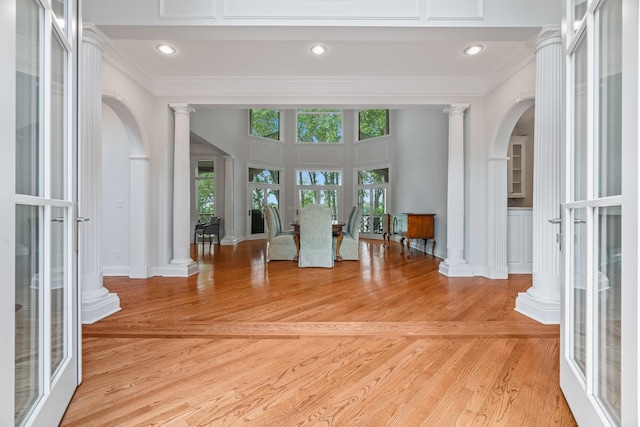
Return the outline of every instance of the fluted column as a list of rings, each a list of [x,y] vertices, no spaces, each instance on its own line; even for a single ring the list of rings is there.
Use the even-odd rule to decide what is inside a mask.
[[[140,157],[130,156],[131,192],[130,201],[131,211],[130,226],[132,237],[130,240],[130,268],[129,277],[134,278],[145,278],[149,277],[148,264],[148,232],[147,228],[149,225],[149,203],[147,189],[146,185],[149,180],[149,159],[146,157]]]
[[[470,104],[453,104],[444,111],[449,115],[449,140],[448,175],[447,222],[447,258],[440,265],[439,269],[440,273],[453,277],[469,277],[474,275],[472,269],[467,263],[464,257],[464,239],[465,235],[464,218],[465,207],[464,202],[464,113]]]
[[[548,220],[558,217],[560,212],[560,150],[562,142],[562,97],[563,93],[562,68],[563,51],[561,34],[559,28],[543,28],[537,39],[536,54],[536,91],[535,114],[534,159],[533,230],[533,266],[532,287],[525,293],[520,293],[516,301],[516,310],[543,323],[559,323],[561,287],[559,265],[561,256],[557,236],[560,231],[560,225],[552,224]]]
[[[491,158],[488,163],[489,173],[489,182],[494,185],[493,191],[489,191],[488,210],[488,217],[494,220],[487,221],[489,225],[488,234],[489,243],[488,245],[489,251],[488,255],[489,277],[493,279],[504,279],[508,278],[507,258],[507,199],[506,195],[507,181],[507,164],[508,160],[505,156],[504,158]]]
[[[225,210],[224,215],[225,215],[223,224],[224,226],[224,236],[220,244],[229,245],[233,245],[237,243],[234,234],[234,157],[230,156],[224,156],[225,160]]]
[[[190,256],[191,245],[190,212],[191,207],[190,200],[190,160],[189,156],[190,150],[190,114],[194,111],[188,104],[169,104],[174,111],[175,126],[174,149],[174,173],[173,196],[173,257],[169,267],[165,271],[165,276],[186,277],[197,273],[199,269]]]
[[[79,73],[80,79],[79,102],[80,139],[79,144],[79,199],[78,216],[89,220],[78,225],[78,234],[81,247],[79,251],[81,300],[81,313],[82,323],[93,323],[111,314],[120,310],[120,301],[117,294],[109,292],[103,285],[102,261],[103,227],[102,146],[101,73],[102,47],[106,39],[94,26],[84,26],[83,31],[80,56]]]

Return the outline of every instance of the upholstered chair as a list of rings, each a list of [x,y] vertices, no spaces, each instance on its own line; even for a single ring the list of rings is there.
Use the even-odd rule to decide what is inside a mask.
[[[359,235],[362,213],[362,206],[353,207],[347,221],[345,226],[346,230],[343,231],[342,239],[340,249],[340,254],[343,260],[359,260]],[[334,254],[337,242],[337,238],[334,236],[332,244]]]
[[[298,267],[324,267],[331,268],[334,264],[334,257],[332,247],[332,213],[330,209],[320,205],[312,205],[305,208],[300,211],[300,249],[298,263]]]
[[[267,261],[276,260],[294,260],[297,250],[292,232],[288,232],[282,233],[280,220],[278,215],[272,206],[266,206],[265,210],[267,225],[268,236],[267,245]]]
[[[271,206],[272,211],[273,210],[275,218],[276,218],[277,224],[279,231],[280,234],[293,234],[295,230],[291,229],[285,230],[283,225],[282,222],[282,217],[277,206]]]

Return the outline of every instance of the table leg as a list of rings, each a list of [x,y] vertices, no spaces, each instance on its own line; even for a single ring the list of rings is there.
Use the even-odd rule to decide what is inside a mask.
[[[293,260],[294,261],[298,261],[300,248],[300,237],[299,232],[294,232],[294,240],[296,248],[296,254]]]
[[[342,238],[342,232],[337,232],[336,253],[336,260],[339,261],[343,261],[343,260],[340,254],[340,249]]]

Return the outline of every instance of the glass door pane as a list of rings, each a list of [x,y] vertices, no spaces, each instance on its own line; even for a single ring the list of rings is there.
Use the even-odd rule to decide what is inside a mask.
[[[597,94],[599,108],[597,150],[595,154],[597,159],[596,164],[598,171],[595,184],[599,197],[621,195],[622,161],[621,153],[622,111],[622,60],[621,56],[622,48],[622,0],[609,0],[599,10],[597,16],[598,47],[597,54],[598,71],[597,82],[599,90]]]
[[[30,0],[16,2],[17,12],[17,32],[18,40],[22,40],[17,46],[16,99],[16,193],[37,196],[41,195],[40,172],[42,158],[41,154],[42,148],[41,120],[42,112],[42,94],[39,89],[42,83],[41,68],[41,27],[43,12],[38,2]]]
[[[586,377],[586,353],[587,317],[587,210],[584,208],[574,209],[573,226],[573,251],[572,280],[572,292],[571,311],[572,315],[571,324],[572,334],[571,357],[584,381]]]
[[[382,217],[386,212],[386,188],[373,188],[373,209],[372,213],[373,223],[374,224],[372,232],[375,234],[382,234]]]
[[[279,209],[279,198],[280,190],[278,189],[268,189],[267,198],[267,205],[275,207]]]
[[[362,215],[360,231],[362,233],[371,233],[371,220],[370,216],[371,194],[371,189],[358,189],[358,205],[362,206]]]
[[[574,63],[573,84],[573,103],[574,113],[573,136],[573,191],[573,200],[586,200],[587,196],[588,150],[588,98],[587,89],[588,85],[587,80],[587,46],[586,39],[584,36],[578,43],[573,59]]]
[[[41,321],[42,299],[39,291],[40,275],[43,270],[41,208],[32,206],[17,205],[16,210],[16,258],[15,272],[16,276],[15,291],[15,388],[16,395],[15,408],[15,424],[20,426],[43,395],[43,373],[41,368],[42,352],[42,339]]]
[[[299,193],[299,208],[303,208],[311,205],[316,204],[317,197],[317,193],[316,190],[300,190]]]
[[[331,209],[332,213],[332,220],[337,220],[338,216],[338,190],[320,190],[320,204]]]
[[[65,118],[66,105],[67,57],[67,50],[54,30],[52,33],[52,70],[51,75],[52,79],[51,94],[51,121],[50,154],[51,176],[50,178],[51,198],[63,200],[66,198],[66,166],[67,152]]]
[[[68,261],[67,257],[69,246],[68,237],[68,225],[70,221],[66,208],[58,207],[52,207],[52,214],[50,258],[51,270],[50,274],[51,280],[50,292],[51,312],[51,378],[55,377],[56,374],[69,353],[67,334],[70,308],[68,303],[69,285]]]
[[[266,188],[254,188],[251,189],[251,205],[250,214],[251,218],[250,229],[251,234],[263,234],[265,231],[265,226],[264,213],[266,197]]]
[[[596,334],[598,338],[596,344],[596,369],[597,373],[595,394],[599,402],[616,424],[620,425],[621,409],[621,266],[622,262],[621,243],[621,207],[598,208],[597,231],[596,235],[598,252],[597,262],[598,272],[596,278],[597,282],[596,305]]]

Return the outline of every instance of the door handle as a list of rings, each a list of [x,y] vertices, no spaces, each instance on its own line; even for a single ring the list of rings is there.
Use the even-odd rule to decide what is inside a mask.
[[[77,217],[76,220],[79,223],[88,222],[90,219],[89,218],[81,217]]]
[[[562,219],[560,218],[556,218],[552,219],[549,219],[548,222],[552,224],[560,224],[562,223]]]

